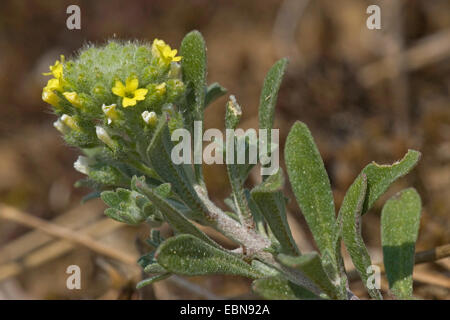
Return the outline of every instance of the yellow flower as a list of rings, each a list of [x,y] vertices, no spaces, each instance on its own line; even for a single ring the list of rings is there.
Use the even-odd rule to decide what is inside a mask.
[[[180,56],[176,56],[177,52],[176,48],[172,50],[170,46],[166,44],[163,40],[155,39],[154,40],[152,46],[152,54],[157,57],[159,57],[161,62],[165,65],[169,65],[172,61],[175,62],[180,61],[182,57]]]
[[[116,110],[116,104],[108,105],[103,104],[102,106],[102,110],[104,113],[108,118],[108,124],[111,124],[113,120],[114,121],[119,119],[119,115],[117,111]]]
[[[55,107],[59,107],[59,103],[60,99],[52,90],[44,88],[44,89],[42,92],[42,100],[47,103]]]
[[[63,64],[65,59],[64,55],[61,55],[60,57],[61,61],[57,60],[56,61],[54,65],[49,67],[50,71],[51,72],[45,73],[42,74],[44,75],[52,75],[57,79],[62,79],[63,75]]]
[[[138,89],[139,83],[137,78],[127,78],[125,86],[121,81],[117,80],[114,87],[112,88],[112,92],[119,97],[123,97],[122,104],[124,108],[136,105],[137,101],[144,100],[147,93],[149,89],[143,89],[145,88]]]
[[[44,87],[43,92],[43,98],[45,93],[47,96],[50,92],[54,90],[62,92],[63,90],[63,69],[64,57],[65,56],[61,55],[61,61],[56,61],[54,65],[49,67],[51,71],[47,73],[43,73],[43,75],[52,75],[55,77],[48,81],[46,86]]]
[[[78,108],[82,108],[82,104],[81,101],[76,92],[64,92],[63,95],[72,105]]]

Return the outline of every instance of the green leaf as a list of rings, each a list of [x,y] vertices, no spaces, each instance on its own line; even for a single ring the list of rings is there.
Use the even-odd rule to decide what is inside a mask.
[[[206,91],[205,104],[205,108],[209,106],[214,101],[227,93],[227,90],[218,83],[216,82],[210,85],[209,85]]]
[[[192,174],[192,168],[187,165],[182,164],[178,165],[174,164],[171,158],[171,154],[173,146],[166,120],[162,120],[158,125],[155,131],[151,142],[147,151],[147,155],[153,167],[164,182],[169,182],[176,195],[192,210],[193,218],[199,221],[203,221],[204,217],[203,206],[196,193],[193,187],[193,182],[189,175]]]
[[[296,285],[281,276],[271,276],[273,277],[264,278],[256,280],[252,283],[252,288],[254,292],[255,292],[264,298],[270,300],[315,300],[320,298],[306,289],[302,287]]]
[[[274,118],[274,111],[278,93],[285,70],[288,62],[286,58],[283,58],[275,63],[269,71],[266,76],[260,98],[259,111],[259,129],[272,129]]]
[[[415,244],[417,239],[420,222],[421,208],[421,200],[419,195],[413,187],[400,192],[386,202],[382,210],[381,225],[381,235],[383,250],[384,263],[390,288],[395,296],[400,299],[412,299],[413,287],[412,277],[414,262]]]
[[[382,299],[381,293],[375,288],[371,289],[368,285],[368,269],[372,264],[370,257],[363,240],[361,233],[361,212],[366,194],[367,184],[367,179],[364,173],[358,177],[350,187],[345,196],[340,210],[338,220],[342,228],[342,234],[345,245],[360,276],[364,285],[367,289],[371,297],[375,299]]]
[[[191,94],[187,98],[187,105],[181,104],[180,108],[185,118],[186,126],[193,133],[193,121],[203,121],[206,90],[206,68],[207,64],[206,53],[206,47],[205,42],[200,32],[195,30],[187,34],[182,41],[180,48],[180,55],[183,57],[181,62],[183,77],[183,81],[187,84],[188,90],[191,90]],[[194,166],[196,179],[200,186],[204,184],[201,164],[195,164]],[[195,151],[200,146],[194,146]]]
[[[290,228],[287,221],[285,203],[284,197],[281,191],[284,184],[284,180],[281,168],[280,168],[277,173],[268,177],[263,183],[256,187],[251,191],[251,195],[268,224],[271,230],[281,246],[283,253],[298,255],[300,252],[294,241]]]
[[[282,264],[290,268],[296,269],[300,271],[311,280],[325,293],[331,298],[335,299],[339,299],[339,289],[335,287],[329,278],[327,274],[323,268],[321,260],[319,255],[315,252],[305,254],[296,257],[283,254],[279,254],[277,258]]]
[[[363,205],[362,214],[366,213],[373,205],[376,200],[386,191],[391,184],[399,178],[402,177],[412,170],[420,159],[421,153],[414,150],[408,150],[407,154],[405,155],[403,159],[391,165],[380,165],[374,162],[368,165],[361,172],[367,176],[367,192],[366,199]]]
[[[260,278],[262,274],[245,262],[234,255],[214,247],[199,239],[191,235],[180,235],[175,237],[170,238],[161,244],[155,255],[158,263],[170,272],[182,275],[191,276],[214,274],[222,274],[237,275],[255,279]]]
[[[291,129],[286,141],[285,150],[285,157],[288,175],[296,198],[299,205],[317,244],[322,254],[327,248],[334,253],[333,236],[336,230],[335,217],[335,208],[329,179],[324,166],[322,159],[309,130],[305,124],[301,122],[296,122]]]
[[[146,286],[154,283],[158,281],[163,280],[171,276],[171,274],[169,273],[164,273],[166,274],[161,274],[153,276],[149,278],[143,280],[139,282],[136,286],[137,289],[140,289]]]
[[[115,191],[103,191],[101,194],[101,198],[110,208],[105,209],[105,214],[115,220],[132,225],[136,225],[143,222],[151,215],[156,214],[151,207],[148,199],[138,192],[132,191],[125,189],[119,188]]]
[[[195,30],[187,34],[182,41],[180,48],[180,55],[182,56],[181,65],[182,65],[183,81],[194,90],[195,102],[190,111],[194,113],[194,120],[203,120],[203,108],[205,104],[206,78],[206,47],[205,42],[200,32]]]
[[[202,240],[214,246],[219,246],[205,234],[201,231],[192,223],[179,211],[174,207],[165,199],[158,194],[155,190],[148,187],[141,181],[137,179],[133,179],[134,184],[137,189],[148,197],[152,202],[159,210],[162,214],[164,218],[178,233],[189,234],[193,235]]]

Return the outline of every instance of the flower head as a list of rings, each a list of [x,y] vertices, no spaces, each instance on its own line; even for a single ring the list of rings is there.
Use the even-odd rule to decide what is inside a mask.
[[[116,95],[123,98],[122,103],[123,108],[136,105],[137,101],[145,100],[145,96],[149,90],[142,88],[138,89],[139,83],[138,79],[129,77],[126,81],[125,85],[119,80],[115,81],[115,86],[112,88],[112,92]]]
[[[177,52],[176,48],[172,50],[170,46],[166,44],[163,40],[158,39],[154,39],[152,46],[152,53],[154,56],[159,58],[161,62],[165,65],[169,65],[172,61],[175,62],[180,61],[182,57],[180,56],[176,56]]]

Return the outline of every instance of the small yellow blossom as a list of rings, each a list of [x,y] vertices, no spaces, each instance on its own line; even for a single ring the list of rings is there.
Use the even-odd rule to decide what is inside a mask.
[[[113,123],[111,122],[119,119],[119,115],[117,111],[116,110],[116,104],[108,105],[103,104],[102,106],[102,110],[104,113],[108,118],[108,124]]]
[[[52,90],[43,88],[45,89],[42,92],[42,100],[47,103],[55,107],[59,107],[59,103],[60,99]]]
[[[62,92],[63,90],[63,69],[64,57],[65,56],[61,55],[61,61],[56,61],[54,65],[49,67],[51,71],[47,73],[43,73],[43,75],[53,75],[54,78],[50,79],[47,83],[46,88],[45,86],[44,91],[54,90]]]
[[[155,88],[155,90],[157,94],[162,96],[163,95],[166,93],[166,83],[162,83],[158,85]]]
[[[63,64],[65,59],[64,55],[61,55],[60,58],[61,61],[57,60],[56,61],[54,65],[49,67],[50,71],[51,72],[45,73],[42,74],[44,75],[52,75],[57,79],[62,79],[63,75]]]
[[[152,46],[152,54],[157,57],[159,57],[160,61],[165,65],[169,65],[172,61],[176,62],[181,60],[182,56],[176,56],[177,52],[176,48],[172,50],[170,46],[166,44],[163,40],[158,39],[154,39]]]
[[[80,98],[79,98],[77,93],[75,92],[64,92],[63,95],[72,105],[78,108],[82,108],[82,104]]]
[[[128,78],[125,85],[119,80],[115,81],[115,85],[112,89],[112,92],[119,97],[123,97],[122,104],[123,108],[136,105],[137,101],[141,101],[145,99],[145,95],[147,94],[148,90],[143,88],[138,89],[139,83],[137,78]]]

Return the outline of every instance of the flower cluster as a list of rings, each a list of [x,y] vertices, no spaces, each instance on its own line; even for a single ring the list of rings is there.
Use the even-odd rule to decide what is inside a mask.
[[[68,144],[81,148],[88,153],[89,161],[82,161],[89,169],[79,170],[101,185],[118,185],[132,168],[123,166],[123,158],[130,162],[135,158],[137,163],[142,163],[145,158],[144,153],[157,123],[162,117],[169,118],[170,127],[174,129],[183,125],[183,118],[177,107],[185,101],[186,90],[182,77],[180,62],[183,57],[177,56],[177,50],[173,49],[162,40],[155,39],[151,45],[135,42],[125,42],[111,41],[102,47],[88,46],[73,60],[67,60],[63,56],[51,66],[49,72],[43,74],[52,77],[42,91],[42,99],[53,107],[54,112],[58,117],[54,125],[63,135]],[[75,168],[81,168],[79,160]]]

